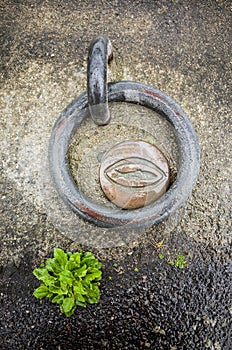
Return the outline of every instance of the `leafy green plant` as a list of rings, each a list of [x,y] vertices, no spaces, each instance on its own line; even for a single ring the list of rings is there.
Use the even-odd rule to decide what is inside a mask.
[[[169,264],[179,268],[182,269],[186,267],[187,268],[188,268],[188,264],[186,260],[185,259],[184,255],[178,254],[177,258],[175,259],[177,260],[169,260],[168,262]]]
[[[72,254],[71,252],[65,253],[61,248],[54,248],[54,258],[47,259],[44,266],[34,269],[33,273],[36,278],[43,282],[33,293],[36,298],[42,298],[46,297],[50,299],[52,303],[56,303],[59,304],[61,311],[68,317],[73,314],[77,306],[86,307],[86,303],[94,304],[99,302],[100,295],[100,291],[99,287],[102,273],[101,270],[102,265],[94,256],[91,252],[83,253],[81,250]]]

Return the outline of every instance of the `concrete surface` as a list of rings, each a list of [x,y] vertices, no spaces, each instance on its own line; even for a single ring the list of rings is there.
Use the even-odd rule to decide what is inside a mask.
[[[231,348],[230,337],[231,307],[230,243],[231,225],[230,197],[231,175],[230,157],[231,147],[230,94],[230,34],[231,6],[230,1],[164,1],[73,1],[44,1],[2,0],[0,5],[2,34],[1,83],[1,219],[0,233],[1,241],[0,270],[1,276],[0,345],[1,349],[12,349],[12,344],[19,349],[145,349],[198,349],[227,350]],[[74,227],[80,234],[72,234],[73,220],[70,225],[60,217],[56,199],[45,199],[52,187],[47,186],[47,148],[52,126],[63,109],[86,88],[86,61],[89,42],[95,35],[100,33],[108,35],[113,44],[115,61],[109,76],[110,81],[125,80],[141,81],[159,88],[177,101],[189,116],[198,136],[201,149],[201,168],[197,184],[190,199],[174,219],[127,240],[124,247],[99,248],[91,242],[88,246],[88,229],[92,237],[100,232],[99,228],[90,227],[78,219]],[[102,284],[102,299],[99,306],[79,311],[69,321],[60,316],[56,307],[45,302],[39,303],[32,295],[36,282],[31,272],[58,246],[73,251],[81,245],[92,250],[104,263],[105,279]],[[168,260],[177,256],[178,252],[185,254],[189,260],[189,268],[182,271],[169,266]],[[112,267],[115,261],[122,267],[118,272]],[[165,259],[158,259],[159,252],[164,253]],[[133,272],[136,265],[140,268],[138,273]],[[110,283],[106,278],[110,275],[114,277]]]

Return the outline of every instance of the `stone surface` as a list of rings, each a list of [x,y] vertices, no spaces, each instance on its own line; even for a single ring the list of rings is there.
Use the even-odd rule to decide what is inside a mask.
[[[1,251],[0,284],[0,349],[59,350],[81,348],[87,350],[143,349],[148,342],[152,350],[187,349],[231,350],[231,274],[230,270],[231,236],[231,91],[230,87],[231,57],[229,24],[231,19],[231,2],[227,0],[190,1],[186,0],[87,1],[59,0],[54,6],[54,1],[2,0],[0,8],[2,32],[1,124],[0,128],[1,156],[0,247]],[[37,301],[32,292],[39,285],[31,271],[52,254],[54,246],[70,251],[79,249],[85,225],[81,226],[75,243],[68,221],[59,229],[60,218],[53,209],[55,203],[44,197],[42,203],[39,199],[40,168],[44,170],[49,137],[54,123],[63,109],[86,88],[86,59],[89,42],[99,32],[108,35],[114,47],[115,66],[109,81],[128,80],[141,81],[159,88],[177,101],[189,116],[197,132],[201,148],[201,167],[200,176],[191,198],[183,209],[177,227],[172,231],[168,222],[150,229],[137,241],[122,247],[94,250],[105,266],[101,287],[102,293],[100,303],[77,311],[72,317],[67,319],[59,313],[59,307],[45,300]],[[134,123],[134,112],[127,115],[132,116],[131,124],[126,118],[125,126],[107,128],[94,138],[111,139],[121,141],[121,137]],[[94,130],[83,132],[77,155],[85,158],[93,148],[93,154],[98,154],[93,138]],[[188,256],[189,268],[180,270],[168,264],[168,259],[175,259],[178,253]],[[88,244],[90,235],[104,239],[105,231],[86,227],[86,250],[94,249]],[[141,124],[151,130],[150,122],[141,117]],[[120,275],[113,266],[114,262],[124,269]],[[87,188],[89,177],[80,176]],[[48,205],[54,214],[48,216]],[[165,259],[158,259],[161,252]],[[133,271],[136,266],[140,272]]]
[[[103,157],[100,168],[100,180],[101,186],[108,199],[118,206],[125,209],[134,209],[142,207],[158,199],[167,189],[169,182],[169,168],[166,158],[158,148],[146,142],[139,140],[128,140],[114,146]]]

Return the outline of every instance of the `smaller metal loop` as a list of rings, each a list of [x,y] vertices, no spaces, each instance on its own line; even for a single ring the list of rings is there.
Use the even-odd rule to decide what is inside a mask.
[[[88,58],[87,77],[88,101],[89,106],[90,114],[94,122],[98,125],[107,125],[110,121],[110,114],[108,106],[108,95],[107,72],[107,66],[108,62],[112,59],[112,46],[108,38],[104,36],[98,36],[92,41],[90,45]]]

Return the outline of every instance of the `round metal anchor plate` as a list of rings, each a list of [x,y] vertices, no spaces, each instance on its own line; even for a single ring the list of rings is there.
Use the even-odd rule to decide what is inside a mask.
[[[169,167],[166,159],[160,150],[156,147],[148,143],[141,140],[129,140],[120,143],[111,148],[103,157],[100,168],[100,181],[102,189],[109,200],[118,206],[124,209],[134,209],[142,207],[151,203],[161,197],[167,189],[169,182]]]

